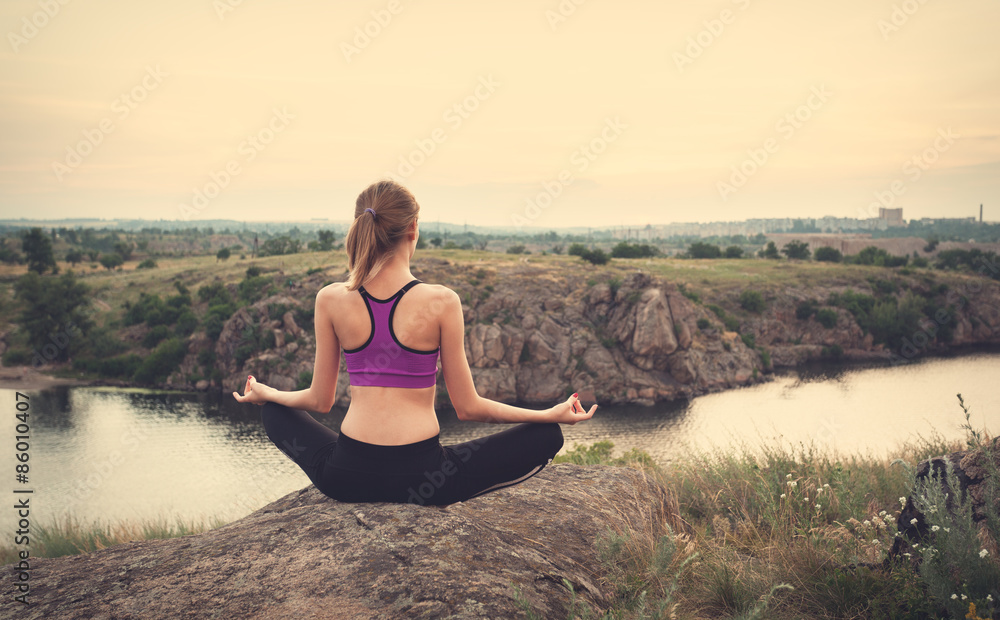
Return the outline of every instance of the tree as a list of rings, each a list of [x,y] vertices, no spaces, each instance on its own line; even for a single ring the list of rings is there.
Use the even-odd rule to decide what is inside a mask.
[[[822,262],[834,262],[836,263],[841,261],[843,257],[841,252],[835,248],[824,246],[817,249],[814,254],[814,260]]]
[[[71,269],[58,278],[43,278],[31,270],[14,283],[15,296],[24,303],[19,322],[20,326],[27,331],[29,343],[41,357],[41,363],[48,361],[64,361],[71,351],[83,345],[79,335],[88,333],[92,324],[83,311],[89,301],[90,288],[77,280]]]
[[[602,250],[598,248],[599,249],[586,250],[579,256],[594,265],[602,265],[607,263],[610,258],[610,256]]]
[[[722,254],[721,249],[716,245],[703,242],[693,242],[688,249],[688,254],[690,258],[710,258],[708,259],[720,258]]]
[[[116,253],[112,253],[108,254],[105,254],[100,257],[100,262],[104,267],[110,271],[122,265],[124,261],[120,255]]]
[[[58,273],[58,268],[54,258],[51,239],[38,227],[34,227],[22,235],[22,250],[27,257],[28,269],[39,274],[44,274],[47,270],[51,269],[53,273]]]
[[[734,259],[742,258],[744,252],[742,247],[737,246],[733,245],[735,246],[730,246],[725,249],[725,257],[728,258],[736,258]]]
[[[439,237],[433,237],[430,242],[435,248],[439,248],[440,247],[442,243],[442,239]]]
[[[76,249],[68,251],[65,257],[65,261],[72,265],[76,265],[84,260],[84,256],[82,252]]]
[[[776,245],[773,241],[769,241],[764,249],[760,251],[760,256],[767,259],[779,259],[780,255]]]
[[[789,259],[807,260],[810,258],[811,252],[807,243],[796,240],[793,240],[783,246],[782,251]]]
[[[216,255],[217,261],[222,260],[224,261],[231,257],[231,252],[229,248],[223,248],[218,251]]]
[[[759,314],[766,306],[765,302],[761,293],[753,290],[748,289],[741,292],[739,299],[740,306],[747,311]]]
[[[133,248],[130,242],[123,241],[119,241],[114,244],[114,252],[121,256],[123,260],[128,260],[131,256]]]
[[[334,232],[331,230],[318,230],[318,238],[317,247],[319,251],[332,251],[334,243],[336,239]]]

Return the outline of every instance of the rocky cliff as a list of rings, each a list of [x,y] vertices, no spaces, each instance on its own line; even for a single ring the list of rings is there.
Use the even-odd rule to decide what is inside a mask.
[[[567,617],[570,594],[563,581],[569,582],[577,596],[576,611],[596,615],[608,607],[610,593],[603,584],[595,543],[605,531],[665,531],[662,525],[675,520],[667,490],[637,470],[600,466],[553,465],[526,483],[448,507],[424,507],[407,504],[350,504],[331,501],[311,486],[286,496],[229,525],[202,534],[173,539],[132,542],[83,555],[30,561],[31,604],[19,609],[16,617],[26,619],[271,618],[522,618],[525,605],[543,618]],[[18,568],[14,565],[4,567],[5,582],[17,582]]]
[[[888,275],[847,278],[836,276],[813,280],[801,277],[792,282],[763,282],[681,288],[669,279],[646,272],[642,261],[623,261],[615,267],[599,268],[572,264],[564,270],[523,262],[491,263],[487,266],[430,258],[414,261],[413,273],[424,281],[444,283],[463,296],[466,326],[466,351],[477,387],[483,396],[507,402],[552,403],[577,390],[585,402],[649,404],[753,383],[774,366],[792,366],[833,356],[856,360],[879,359],[897,362],[945,348],[973,344],[1000,344],[1000,283],[979,276],[922,272],[906,275],[883,269],[863,271]],[[172,376],[173,386],[195,388],[181,380],[195,368],[196,352],[212,346],[224,377],[222,392],[241,387],[248,372],[277,389],[294,390],[302,374],[311,372],[315,354],[312,325],[299,325],[292,310],[311,311],[316,291],[332,277],[319,274],[299,281],[286,291],[239,310],[227,323],[217,342],[208,342],[201,331],[193,335],[186,364]],[[813,317],[799,319],[795,310],[805,300],[823,300],[848,290],[870,293],[890,281],[896,297],[919,295],[949,312],[940,325],[928,318],[905,340],[913,350],[876,344],[847,309],[828,305],[836,321],[823,325]],[[246,343],[247,332],[272,331],[274,344],[237,364],[237,353]],[[758,313],[742,309],[738,295],[748,288],[762,292],[766,307]],[[338,387],[338,406],[348,404],[350,392],[343,364]],[[439,402],[447,405],[445,383],[439,379]],[[934,336],[947,323],[949,340]],[[333,279],[346,279],[346,274],[333,274]]]

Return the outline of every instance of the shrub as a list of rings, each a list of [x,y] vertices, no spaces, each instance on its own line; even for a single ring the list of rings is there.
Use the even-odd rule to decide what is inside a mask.
[[[194,313],[188,309],[186,309],[179,314],[176,324],[176,333],[180,336],[188,336],[196,330],[198,326],[198,320]]]
[[[766,305],[761,293],[757,291],[747,289],[747,290],[742,291],[739,297],[739,303],[742,308],[747,311],[759,314],[765,309]]]
[[[752,349],[756,348],[755,337],[752,333],[745,333],[740,335],[743,342],[748,348]]]
[[[817,310],[815,300],[806,300],[799,303],[796,309],[796,318],[799,320],[808,320]]]
[[[517,245],[512,245],[507,248],[506,253],[511,254],[525,254],[525,245],[521,244]]]
[[[136,268],[139,269],[150,269],[158,267],[156,261],[151,258],[147,258],[138,264]]]
[[[587,250],[581,255],[581,258],[595,265],[601,265],[605,264],[610,260],[610,256],[600,249],[596,249],[592,250]]]
[[[147,332],[142,341],[142,345],[147,348],[152,348],[165,339],[171,334],[166,325],[158,325]]]
[[[815,250],[814,255],[814,260],[821,262],[830,262],[839,263],[843,258],[842,253],[837,249],[830,247],[820,247]]]
[[[690,245],[687,253],[689,258],[705,258],[712,259],[721,257],[722,253],[721,249],[716,245],[703,242],[695,242]]]
[[[796,240],[793,240],[784,245],[781,251],[790,259],[808,260],[811,254],[811,252],[807,243]]]
[[[743,257],[744,251],[742,247],[736,246],[728,246],[725,250],[725,257],[731,259],[738,259]]]
[[[816,320],[825,328],[829,329],[834,327],[837,322],[837,312],[829,308],[824,308],[816,311]]]
[[[658,255],[658,249],[653,246],[645,244],[633,244],[623,241],[615,245],[611,252],[611,256],[617,258],[639,258],[652,257]]]
[[[737,332],[739,331],[740,321],[735,317],[727,315],[723,320],[724,325],[728,331]]]
[[[702,330],[709,328],[711,324],[707,318],[699,318],[697,321],[697,327]]]
[[[569,246],[567,253],[569,255],[580,256],[588,250],[583,244],[579,243],[574,243]]]
[[[174,337],[161,342],[151,354],[143,360],[133,377],[136,382],[143,383],[163,382],[179,365],[186,354],[186,343],[179,338]]]

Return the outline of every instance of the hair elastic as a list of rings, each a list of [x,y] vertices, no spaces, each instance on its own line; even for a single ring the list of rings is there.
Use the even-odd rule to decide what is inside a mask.
[[[373,220],[376,216],[376,213],[374,209],[370,208],[366,208],[365,211],[371,213],[373,217]]]

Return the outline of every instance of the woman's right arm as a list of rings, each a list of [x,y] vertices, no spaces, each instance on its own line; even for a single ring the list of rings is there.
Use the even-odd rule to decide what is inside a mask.
[[[589,411],[584,410],[575,394],[565,401],[545,410],[533,410],[509,405],[481,397],[476,390],[465,352],[464,338],[465,334],[464,319],[460,298],[454,291],[445,288],[445,299],[443,305],[440,324],[442,370],[450,399],[459,419],[492,423],[552,422],[573,424],[591,418],[597,407],[593,405]]]

